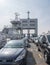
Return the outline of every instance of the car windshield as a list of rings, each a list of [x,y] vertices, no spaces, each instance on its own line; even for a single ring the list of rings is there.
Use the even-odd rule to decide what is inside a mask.
[[[11,41],[7,43],[4,47],[5,48],[23,48],[24,47],[24,43],[22,42],[15,41]]]
[[[48,40],[50,43],[50,35],[47,35]]]

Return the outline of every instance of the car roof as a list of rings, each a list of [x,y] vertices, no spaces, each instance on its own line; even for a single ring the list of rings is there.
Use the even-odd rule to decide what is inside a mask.
[[[23,43],[25,41],[21,40],[11,40],[6,43]]]

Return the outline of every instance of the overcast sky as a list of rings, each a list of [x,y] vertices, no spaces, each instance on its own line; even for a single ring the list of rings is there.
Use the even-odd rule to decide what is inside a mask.
[[[38,20],[38,31],[40,35],[42,32],[48,32],[46,31],[50,30],[50,0],[0,0],[0,30],[2,30],[5,24],[6,25],[10,25],[10,20],[13,20],[15,15],[13,14],[16,12],[18,12],[20,14],[20,18],[27,18],[27,12],[29,9],[30,13],[30,18],[37,18]]]

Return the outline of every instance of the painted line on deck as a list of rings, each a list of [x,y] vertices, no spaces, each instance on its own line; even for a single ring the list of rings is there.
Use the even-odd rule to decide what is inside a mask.
[[[42,58],[41,54],[38,54],[38,55],[42,60]]]

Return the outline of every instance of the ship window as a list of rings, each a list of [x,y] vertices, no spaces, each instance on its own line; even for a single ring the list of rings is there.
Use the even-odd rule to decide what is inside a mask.
[[[23,26],[27,26],[27,24],[23,24]]]
[[[36,22],[34,21],[29,21],[32,22]]]
[[[28,21],[22,21],[26,23]]]
[[[36,24],[30,24],[30,26],[34,26]]]

